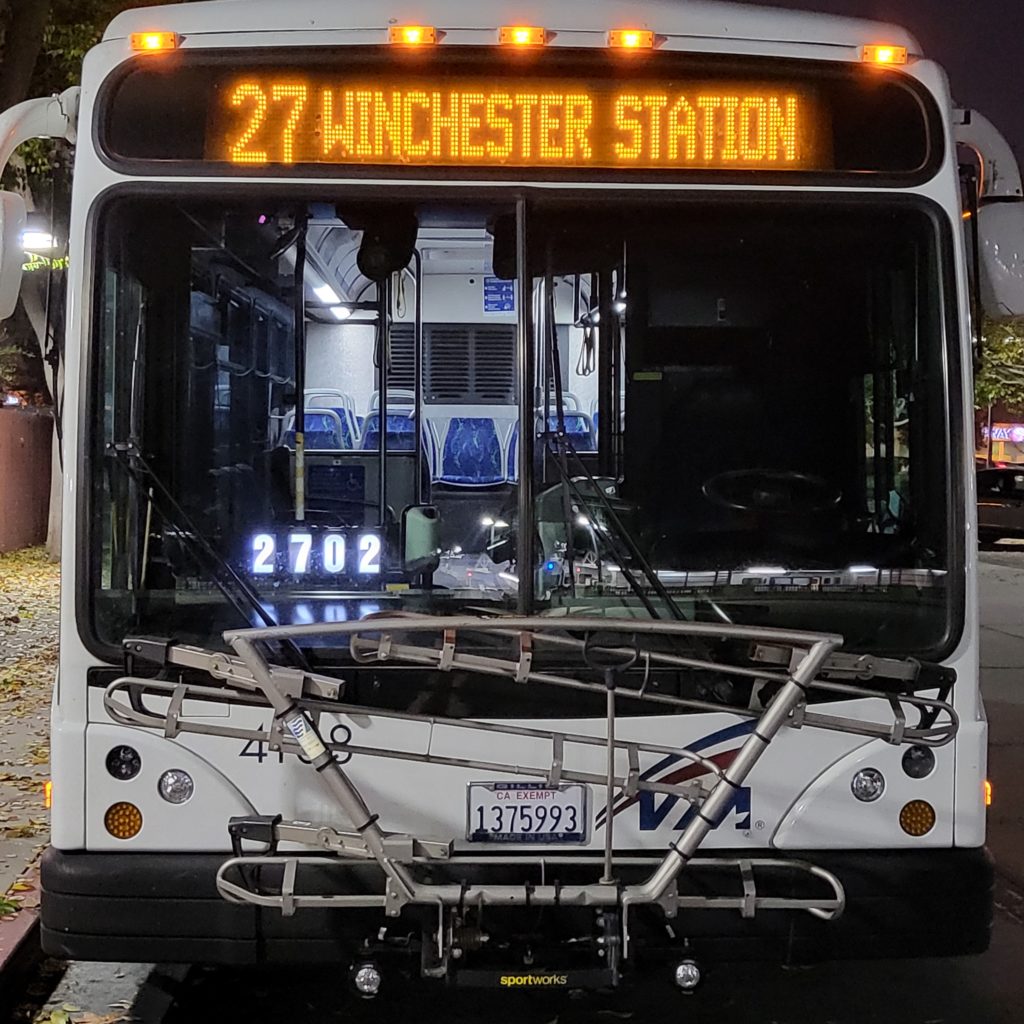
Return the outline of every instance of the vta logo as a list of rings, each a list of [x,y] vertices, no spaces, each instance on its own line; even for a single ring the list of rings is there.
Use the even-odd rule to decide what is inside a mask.
[[[672,820],[681,798],[677,796],[660,794],[644,790],[638,796],[639,812],[639,831],[652,831],[658,829],[668,820]],[[716,830],[731,813],[735,815],[734,828],[741,831],[749,830],[751,826],[751,790],[749,786],[738,787],[733,803],[715,825]],[[696,814],[696,809],[684,801],[684,811],[671,826],[674,831],[682,831]]]

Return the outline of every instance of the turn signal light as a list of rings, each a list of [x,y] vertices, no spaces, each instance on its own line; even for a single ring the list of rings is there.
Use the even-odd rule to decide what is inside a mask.
[[[927,802],[923,800],[913,800],[906,804],[900,812],[899,820],[901,828],[909,835],[915,837],[925,836],[934,826],[936,821],[936,813],[933,807]]]
[[[888,65],[905,65],[908,60],[908,52],[906,47],[883,44],[864,45],[862,57],[865,62]]]
[[[499,43],[516,46],[544,46],[547,40],[546,30],[542,27],[530,26],[502,26],[499,30]]]
[[[654,32],[646,30],[627,29],[611,30],[608,37],[609,46],[614,48],[631,49],[650,49],[654,47]]]
[[[437,43],[437,31],[434,26],[414,25],[403,25],[401,26],[390,26],[389,31],[389,42],[409,46],[431,45]]]
[[[986,807],[991,806],[993,801],[993,788],[990,780],[986,779],[984,782],[984,802]]]
[[[128,802],[119,802],[109,807],[104,816],[104,825],[109,834],[116,838],[126,840],[132,838],[140,832],[143,821],[141,812],[138,807]]]
[[[179,41],[178,33],[153,31],[149,32],[133,33],[130,37],[130,45],[133,50],[144,52],[166,51],[177,48]]]
[[[52,780],[45,780],[43,788],[43,793],[44,807],[48,810],[52,808],[52,799],[53,785]]]

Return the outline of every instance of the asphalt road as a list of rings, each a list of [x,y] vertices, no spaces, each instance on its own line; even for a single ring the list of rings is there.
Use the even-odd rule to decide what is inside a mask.
[[[438,987],[362,1003],[347,993],[341,972],[309,974],[279,969],[254,972],[194,971],[177,978],[151,978],[145,998],[135,1007],[143,1021],[161,1019],[168,1024],[222,1024],[226,1021],[320,1024],[333,1021],[468,1024],[520,1021],[538,1024],[630,1020],[652,1024],[662,1021],[712,1024],[1024,1024],[1024,799],[1024,546],[1005,545],[984,554],[982,570],[983,682],[992,730],[991,774],[996,796],[990,819],[990,838],[1000,869],[994,937],[990,950],[981,957],[939,961],[845,962],[796,971],[750,965],[715,969],[697,995],[683,996],[666,987],[627,993],[610,1002],[596,997],[558,1001],[500,993],[452,993]],[[117,982],[94,976],[86,992],[64,989],[99,1013],[115,1000]],[[88,983],[93,965],[79,965],[79,976]]]

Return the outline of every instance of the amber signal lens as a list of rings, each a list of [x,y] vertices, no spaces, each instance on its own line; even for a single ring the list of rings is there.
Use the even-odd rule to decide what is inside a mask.
[[[913,837],[920,837],[925,835],[934,827],[936,820],[936,813],[933,807],[927,802],[923,800],[913,800],[906,804],[902,809],[899,816],[900,825],[904,832]]]
[[[109,834],[119,839],[126,840],[131,838],[138,834],[141,830],[143,822],[141,811],[135,805],[128,802],[117,802],[106,811],[104,818],[104,825]]]

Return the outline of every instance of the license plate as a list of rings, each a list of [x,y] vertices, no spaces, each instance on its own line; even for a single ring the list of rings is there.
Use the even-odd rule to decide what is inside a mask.
[[[481,782],[468,784],[467,821],[467,840],[476,842],[509,843],[582,843],[586,841],[588,826],[587,786],[578,783],[549,786],[542,783],[518,782]]]

